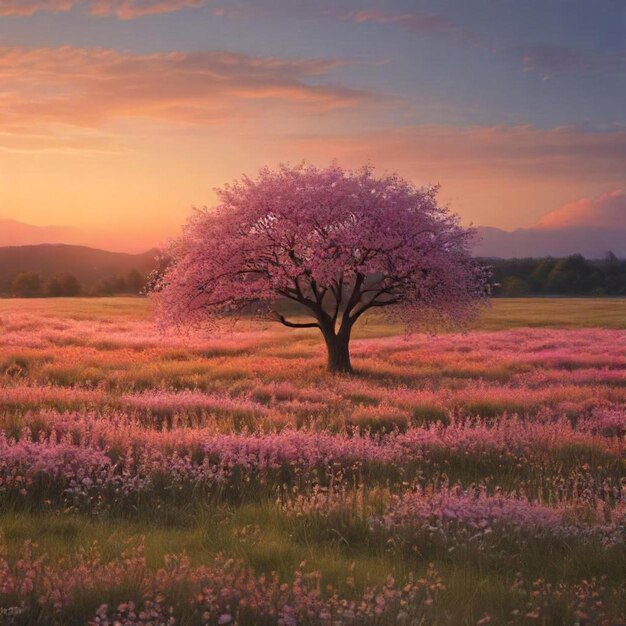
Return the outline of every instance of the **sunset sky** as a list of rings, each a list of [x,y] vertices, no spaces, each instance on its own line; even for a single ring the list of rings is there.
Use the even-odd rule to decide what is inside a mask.
[[[243,173],[254,173],[261,165],[306,159],[322,166],[333,159],[351,167],[370,161],[381,171],[394,170],[420,184],[441,183],[443,199],[468,222],[508,229],[565,222],[603,202],[591,199],[625,197],[618,192],[626,187],[626,3],[622,0],[471,0],[411,1],[249,0],[0,0],[0,216],[39,225],[68,225],[103,233],[103,246],[140,250],[174,235],[193,207],[214,203],[213,188]]]

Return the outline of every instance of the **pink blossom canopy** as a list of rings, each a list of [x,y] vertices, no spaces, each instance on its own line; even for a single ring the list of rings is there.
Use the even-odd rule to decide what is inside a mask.
[[[485,294],[485,271],[471,258],[470,245],[473,232],[460,226],[458,217],[436,203],[437,188],[418,189],[395,174],[376,178],[371,167],[349,172],[334,164],[322,170],[309,165],[261,170],[256,180],[246,177],[217,191],[220,203],[214,208],[197,210],[170,249],[171,264],[155,285],[161,320],[166,324],[200,323],[253,305],[257,311],[270,310],[278,299],[295,300],[319,321],[307,326],[322,326],[321,315],[334,325],[341,311],[341,321],[352,324],[364,312],[373,307],[388,307],[404,315],[407,322],[422,322],[434,311],[438,317],[464,320]]]

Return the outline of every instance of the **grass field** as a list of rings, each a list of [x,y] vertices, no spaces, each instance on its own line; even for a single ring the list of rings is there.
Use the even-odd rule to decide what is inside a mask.
[[[374,316],[364,320],[352,345],[355,377],[327,375],[321,337],[312,330],[288,330],[276,324],[245,320],[219,334],[158,334],[145,299],[0,300],[0,609],[0,624],[498,624],[626,624],[624,449],[626,429],[626,299],[498,299],[466,334],[410,335]]]

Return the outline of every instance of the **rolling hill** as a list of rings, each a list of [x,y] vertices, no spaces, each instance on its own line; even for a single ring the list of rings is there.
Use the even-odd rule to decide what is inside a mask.
[[[83,285],[90,285],[101,279],[106,279],[123,274],[135,269],[146,275],[155,268],[157,251],[153,250],[140,254],[133,254],[113,252],[76,245],[54,244],[0,247],[0,291],[4,291],[18,272],[36,272],[44,279],[67,272],[72,273]]]
[[[477,229],[481,240],[476,244],[475,253],[479,256],[503,258],[524,257],[542,257],[547,256],[562,257],[574,254],[580,254],[589,259],[601,259],[610,251],[621,258],[626,258],[626,193],[618,189],[600,195],[594,198],[584,198],[564,205],[545,215],[535,224],[527,228],[519,228],[513,231],[507,231],[491,227],[481,227]]]
[[[54,225],[46,226],[41,226],[30,224],[13,219],[4,218],[0,218],[0,246],[17,246],[47,244],[59,244],[78,245],[85,244],[85,234],[79,229],[67,226]]]
[[[477,227],[479,239],[474,249],[476,255],[482,257],[507,258],[536,258],[548,256],[562,257],[574,254],[580,254],[589,259],[601,259],[610,251],[621,258],[626,258],[626,231],[588,228],[562,228],[550,230],[537,228],[517,229],[513,231],[507,231],[491,227]]]
[[[63,244],[77,246],[84,246],[97,249],[119,252],[140,253],[157,243],[145,244],[146,239],[138,238],[136,233],[126,232],[113,227],[108,229],[87,228],[63,225],[36,225],[9,218],[0,217],[0,247],[13,247],[46,244]]]

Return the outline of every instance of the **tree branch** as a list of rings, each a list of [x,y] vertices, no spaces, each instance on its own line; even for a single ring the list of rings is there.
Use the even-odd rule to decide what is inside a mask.
[[[292,322],[286,319],[283,315],[276,313],[277,321],[283,324],[284,326],[292,328],[320,328],[320,325],[316,322],[304,323]]]
[[[365,276],[358,272],[355,277],[353,288],[343,313],[339,333],[349,333],[353,322],[351,315],[352,310],[359,304],[361,296],[361,288],[365,280]]]
[[[331,285],[331,290],[335,298],[335,305],[333,314],[331,317],[333,328],[335,327],[338,316],[343,295],[343,273],[332,287]]]
[[[390,300],[380,301],[375,301],[375,299],[364,305],[350,317],[351,322],[353,323],[365,312],[371,308],[376,307],[381,307],[388,306],[401,303],[403,298],[398,297]]]

